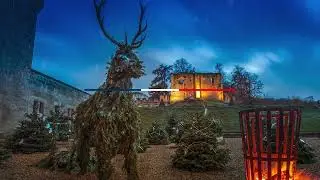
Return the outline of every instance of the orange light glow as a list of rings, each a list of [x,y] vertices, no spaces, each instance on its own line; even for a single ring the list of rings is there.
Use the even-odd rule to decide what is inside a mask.
[[[197,79],[196,82],[195,86],[197,86],[194,88],[199,89],[202,87],[200,87],[200,83]],[[201,91],[196,91],[196,98],[199,98],[197,99],[201,98]]]
[[[287,161],[283,161],[279,164],[281,164],[280,171],[278,171],[278,163],[276,162],[271,162],[271,177],[272,178],[268,179],[268,174],[267,161],[262,161],[261,166],[261,179],[259,179],[258,162],[257,160],[252,160],[253,164],[254,174],[253,179],[252,177],[250,165],[251,161],[247,160],[248,169],[247,170],[247,180],[271,180],[278,179],[279,175],[278,172],[280,172],[280,174],[281,180],[287,180],[287,176],[289,176],[288,180],[312,180],[313,178],[307,175],[300,171],[296,170],[296,161],[290,161],[288,167]],[[276,157],[278,155],[276,154],[272,154],[272,157]]]

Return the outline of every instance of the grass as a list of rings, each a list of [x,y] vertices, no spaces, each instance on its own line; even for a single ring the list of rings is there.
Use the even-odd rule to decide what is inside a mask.
[[[157,108],[140,108],[139,110],[141,115],[143,128],[144,130],[148,129],[151,125],[153,121],[157,121],[164,125],[165,125],[170,113],[172,113],[181,118],[187,113],[203,111],[203,106],[199,105],[179,106],[169,106],[165,108],[155,107]],[[208,112],[214,112],[218,118],[222,120],[225,133],[226,132],[240,132],[239,121],[239,112],[247,107],[233,106],[225,106],[224,104],[216,102],[208,102]],[[309,107],[302,107],[302,113],[301,132],[320,132],[320,109],[316,109]]]

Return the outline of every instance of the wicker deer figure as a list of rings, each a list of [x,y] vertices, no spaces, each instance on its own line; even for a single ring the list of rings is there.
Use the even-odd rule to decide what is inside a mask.
[[[79,105],[77,108],[76,122],[75,126],[76,132],[76,150],[78,159],[82,173],[86,172],[90,158],[90,146],[95,147],[95,153],[97,157],[97,175],[100,180],[110,179],[113,169],[111,163],[111,159],[118,153],[124,155],[125,159],[124,168],[127,172],[127,178],[131,180],[139,180],[136,165],[137,155],[135,147],[138,136],[138,132],[139,114],[136,110],[134,105],[132,93],[121,91],[107,91],[114,88],[125,89],[132,88],[132,79],[141,77],[144,73],[144,67],[134,51],[142,45],[146,37],[147,23],[143,23],[145,14],[145,6],[140,2],[140,11],[139,22],[137,31],[132,39],[131,43],[128,43],[127,35],[125,32],[125,38],[123,42],[116,41],[107,31],[104,24],[104,19],[102,12],[107,0],[93,0],[99,26],[104,36],[118,48],[109,65],[106,80],[100,88],[106,91],[98,91],[87,100]]]

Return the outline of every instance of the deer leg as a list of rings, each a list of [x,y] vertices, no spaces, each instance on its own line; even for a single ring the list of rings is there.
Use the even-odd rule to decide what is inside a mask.
[[[96,149],[97,161],[97,171],[98,179],[101,180],[109,180],[113,172],[113,166],[111,164],[111,159],[113,158],[106,153],[110,153],[103,150],[102,150],[99,148]]]
[[[95,148],[96,149],[95,151],[97,158],[97,169],[96,167],[97,175],[99,180],[109,180],[113,172],[113,167],[111,163],[111,161],[112,157],[116,154],[113,152],[112,141],[111,143],[109,138],[109,140],[104,139],[103,135],[104,133],[104,131],[102,130],[98,130],[98,136],[96,137]]]
[[[77,142],[78,146],[77,151],[77,157],[79,164],[81,171],[80,169],[80,174],[85,174],[87,172],[87,168],[89,163],[90,157],[90,150],[89,135],[87,133],[83,133],[79,140],[79,142]]]
[[[131,142],[129,142],[127,147],[125,151],[124,152],[125,161],[124,164],[124,168],[126,169],[127,173],[127,179],[130,180],[139,180],[139,178],[137,170],[137,152],[135,150],[134,144],[134,140],[130,138]]]

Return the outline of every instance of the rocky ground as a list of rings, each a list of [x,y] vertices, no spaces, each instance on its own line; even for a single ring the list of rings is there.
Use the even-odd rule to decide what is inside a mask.
[[[241,146],[241,138],[228,138],[226,140],[227,146],[232,150],[232,159],[225,171],[216,171],[201,173],[195,173],[180,171],[171,167],[170,162],[170,156],[174,153],[174,149],[168,147],[163,145],[153,146],[146,151],[145,153],[139,154],[138,163],[139,174],[142,180],[199,180],[238,180],[245,179],[244,176],[243,160]],[[1,166],[0,173],[0,179],[3,180],[60,180],[73,180],[77,179],[82,180],[96,180],[95,174],[89,174],[81,176],[79,175],[69,174],[61,172],[55,172],[34,167],[34,165],[47,155],[47,153],[37,153],[35,154],[15,154],[12,159]],[[121,170],[123,159],[121,156],[117,156],[113,161],[116,168],[112,179],[119,180],[127,179],[125,173]],[[299,168],[320,177],[320,160],[318,163],[306,165],[300,165]],[[316,138],[308,138],[303,140],[305,140],[313,146],[317,151],[318,158],[320,156],[320,139]]]

